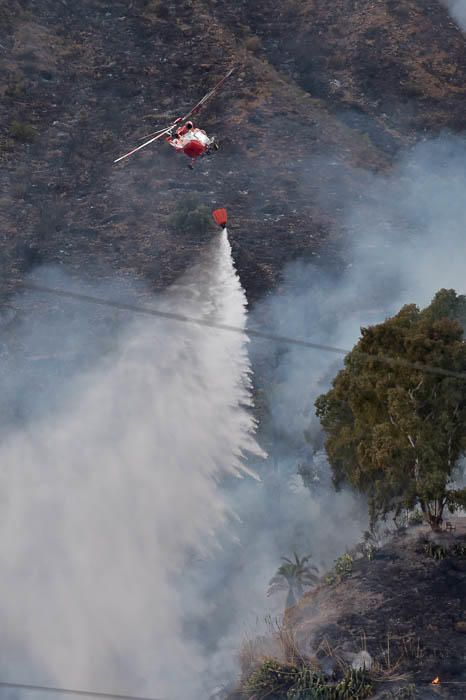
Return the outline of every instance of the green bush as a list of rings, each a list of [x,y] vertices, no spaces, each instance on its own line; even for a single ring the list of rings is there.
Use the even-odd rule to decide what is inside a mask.
[[[409,515],[408,520],[408,524],[412,526],[422,525],[425,521],[422,512],[418,510],[413,510]]]
[[[331,585],[337,582],[341,582],[345,578],[349,577],[353,571],[353,564],[354,560],[352,555],[350,553],[346,553],[335,560],[334,569],[325,576],[324,580],[327,585]],[[368,558],[373,558],[375,550],[371,552]]]
[[[459,542],[449,547],[434,542],[430,542],[424,545],[424,552],[429,556],[436,560],[442,560],[448,557],[466,557],[466,542]]]
[[[29,124],[20,122],[16,120],[13,120],[10,125],[10,135],[15,139],[19,141],[28,142],[32,141],[35,137],[37,133],[35,127]]]
[[[178,203],[174,212],[169,218],[169,227],[174,231],[189,234],[204,236],[213,228],[213,222],[209,208],[201,204],[192,197],[187,197]]]
[[[244,685],[244,690],[247,697],[254,698],[258,700],[262,698],[278,696],[282,695],[284,697],[297,681],[299,671],[298,667],[291,664],[285,664],[273,659],[267,659],[262,664],[246,681]]]
[[[364,531],[363,541],[357,545],[354,552],[360,552],[362,556],[371,561],[374,559],[376,553],[380,548],[379,540],[375,531],[370,530],[365,532]]]
[[[349,669],[346,673],[342,681],[337,684],[334,689],[334,694],[329,694],[328,696],[329,700],[362,700],[369,697],[373,692],[373,685],[365,672],[353,669]]]
[[[247,680],[244,685],[244,694],[252,700],[316,700],[362,700],[370,696],[373,691],[372,683],[365,672],[348,669],[343,678],[337,683],[331,683],[323,674],[303,665],[285,664],[269,658]]]
[[[430,542],[432,543],[425,545],[424,550],[426,554],[436,560],[445,559],[448,555],[448,549],[442,545]]]
[[[335,565],[334,569],[336,575],[340,580],[347,577],[351,575],[353,570],[353,558],[350,553],[346,553],[335,560]]]

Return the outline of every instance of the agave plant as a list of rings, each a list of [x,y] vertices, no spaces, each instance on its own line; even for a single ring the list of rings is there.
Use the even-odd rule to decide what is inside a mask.
[[[276,573],[269,583],[268,596],[280,591],[287,590],[286,608],[292,607],[302,596],[304,592],[304,588],[314,584],[318,581],[317,570],[316,566],[308,564],[312,556],[305,556],[300,558],[296,552],[293,555],[294,559],[290,559],[286,557],[282,557],[283,563],[278,569]]]

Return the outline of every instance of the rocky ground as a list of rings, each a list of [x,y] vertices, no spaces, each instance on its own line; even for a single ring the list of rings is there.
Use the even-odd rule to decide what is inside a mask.
[[[390,167],[398,148],[446,127],[458,131],[464,126],[465,58],[463,36],[439,2],[423,0],[373,0],[325,2],[196,0],[113,0],[1,0],[0,97],[1,193],[0,197],[1,279],[4,294],[18,285],[24,274],[39,263],[57,263],[76,275],[145,277],[153,287],[163,287],[181,272],[204,242],[196,236],[179,235],[168,228],[168,218],[186,193],[192,193],[208,206],[228,205],[232,220],[230,233],[238,268],[250,299],[259,298],[276,284],[286,261],[305,256],[338,266],[343,232],[334,173],[354,197],[364,196],[365,173]],[[221,95],[202,116],[202,125],[222,140],[221,153],[192,172],[164,143],[114,167],[112,160],[140,137],[191,105],[234,64],[239,68]]]

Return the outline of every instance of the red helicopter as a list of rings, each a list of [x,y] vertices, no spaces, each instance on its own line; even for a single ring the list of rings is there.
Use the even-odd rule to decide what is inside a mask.
[[[184,117],[180,117],[173,121],[173,123],[166,127],[148,135],[149,139],[129,152],[121,156],[114,161],[114,164],[130,156],[165,136],[165,140],[178,151],[184,153],[190,160],[189,166],[192,170],[195,161],[200,157],[211,154],[214,151],[218,150],[218,144],[215,138],[207,136],[206,132],[195,126],[191,119],[221,88],[227,79],[231,76],[236,68],[232,68],[223,79],[219,81]]]

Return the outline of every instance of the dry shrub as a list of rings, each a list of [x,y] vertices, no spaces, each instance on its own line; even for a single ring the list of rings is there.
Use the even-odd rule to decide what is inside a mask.
[[[247,50],[253,53],[257,53],[261,50],[262,46],[262,42],[258,36],[252,36],[245,40],[245,46]]]
[[[412,635],[394,636],[388,633],[386,645],[381,651],[374,663],[372,670],[374,677],[378,680],[391,680],[404,681],[410,678],[409,674],[400,672],[400,670],[415,661],[421,660],[425,653],[418,637]]]
[[[154,10],[157,16],[162,19],[167,19],[170,15],[170,11],[165,0],[158,0],[155,4]]]
[[[242,677],[245,678],[249,677],[260,665],[263,660],[263,656],[262,654],[260,640],[256,638],[257,639],[248,639],[244,641],[239,652],[239,663]]]

